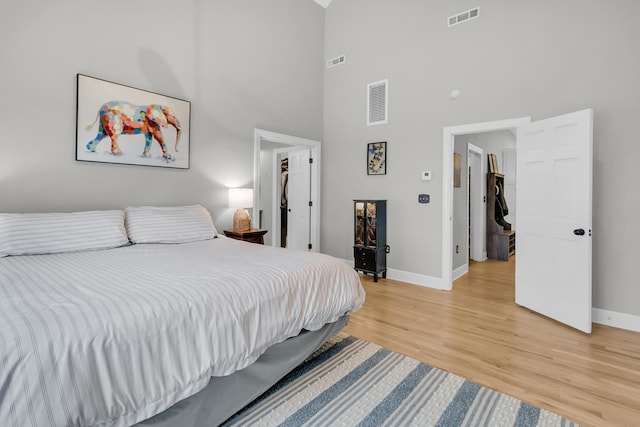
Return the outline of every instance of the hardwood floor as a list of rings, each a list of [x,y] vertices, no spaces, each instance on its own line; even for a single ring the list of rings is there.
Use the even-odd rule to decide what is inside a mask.
[[[509,261],[490,260],[480,263],[472,263],[469,273],[456,281],[452,292],[435,290],[391,280],[380,279],[375,284],[370,276],[361,276],[367,295],[365,305],[352,316],[344,332],[380,345],[559,414],[584,426],[640,426],[640,333],[594,324],[592,334],[588,335],[515,305],[514,277],[515,259]]]

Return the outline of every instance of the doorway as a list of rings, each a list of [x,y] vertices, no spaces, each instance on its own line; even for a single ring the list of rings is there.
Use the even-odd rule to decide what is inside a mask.
[[[272,209],[271,216],[272,220],[273,240],[272,245],[280,247],[298,250],[308,250],[310,242],[310,228],[311,208],[310,204],[312,183],[311,172],[312,163],[308,162],[311,157],[310,148],[286,147],[273,150],[272,162],[273,180],[273,190],[272,199],[276,203],[271,203]]]
[[[480,262],[487,259],[486,248],[486,210],[485,205],[486,195],[485,168],[485,151],[481,148],[468,142],[467,147],[468,170],[469,176],[467,193],[468,207],[467,211],[469,228],[468,237],[469,247],[467,264],[469,259]]]
[[[290,242],[292,238],[305,240],[304,250],[319,251],[320,231],[320,190],[321,142],[256,128],[254,132],[254,200],[253,223],[269,230],[270,237],[269,241],[272,246],[280,246],[282,237],[277,235],[279,229],[276,222],[281,219],[280,214],[273,214],[274,209],[280,209],[281,202],[279,188],[280,175],[271,166],[261,162],[265,149],[269,148],[274,151],[274,158],[276,152],[293,152],[304,151],[308,152],[308,181],[301,185],[309,187],[310,199],[306,202],[305,216],[308,223],[304,230],[293,230],[289,228],[287,239]],[[266,206],[270,220],[261,221],[262,214]]]
[[[530,117],[519,118],[447,127],[443,128],[443,186],[442,191],[443,195],[442,214],[443,221],[442,248],[442,281],[441,288],[444,290],[452,290],[453,282],[453,258],[454,254],[453,245],[453,169],[455,137],[459,135],[466,135],[494,131],[515,129],[522,125],[530,123],[531,121]]]
[[[592,305],[592,279],[591,275],[592,257],[592,223],[593,109],[587,109],[532,122],[527,118],[443,128],[443,281],[443,289],[451,290],[452,199],[453,140],[455,136],[491,130],[517,129],[516,171],[519,195],[517,201],[520,258],[516,270],[515,303],[587,333],[591,333]],[[496,235],[501,238],[501,248],[511,250],[511,233],[505,246],[507,233]]]

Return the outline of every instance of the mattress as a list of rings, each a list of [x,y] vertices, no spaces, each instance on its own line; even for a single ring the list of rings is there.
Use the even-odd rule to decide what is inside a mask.
[[[225,376],[250,365],[271,346],[306,330],[316,330],[359,308],[364,301],[364,293],[357,274],[345,263],[327,255],[256,245],[221,237],[216,239],[182,244],[139,244],[115,249],[0,258],[0,426],[49,425],[116,426],[130,425],[150,417],[204,388],[212,376]]]

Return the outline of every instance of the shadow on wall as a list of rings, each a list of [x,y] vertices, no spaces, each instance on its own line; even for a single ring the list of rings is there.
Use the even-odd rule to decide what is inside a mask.
[[[178,78],[164,58],[154,50],[145,47],[141,49],[138,58],[138,62],[143,73],[149,83],[149,88],[171,88],[170,91],[176,92],[170,96],[181,97],[187,99],[186,93]]]

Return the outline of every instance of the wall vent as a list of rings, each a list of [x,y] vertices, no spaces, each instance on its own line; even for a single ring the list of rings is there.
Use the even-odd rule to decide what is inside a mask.
[[[339,65],[343,65],[346,60],[346,56],[344,55],[340,55],[340,56],[333,58],[327,61],[327,68],[331,68],[336,66]]]
[[[388,110],[388,80],[383,80],[381,81],[375,82],[368,84],[367,125],[387,124]]]
[[[452,16],[448,18],[448,27],[456,25],[460,23],[465,22],[478,17],[479,15],[479,7],[474,8],[458,14]]]

